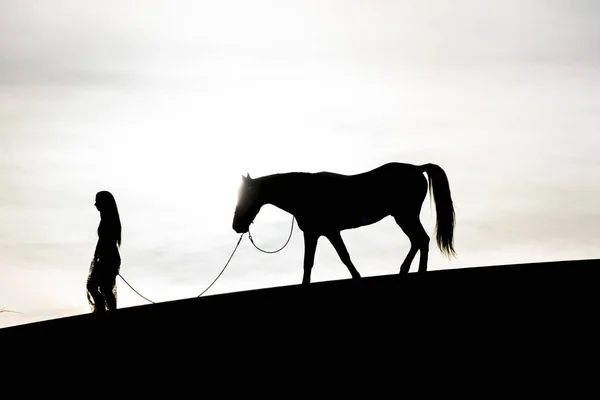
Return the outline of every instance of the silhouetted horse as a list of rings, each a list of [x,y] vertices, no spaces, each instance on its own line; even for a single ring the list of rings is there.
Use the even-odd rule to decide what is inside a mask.
[[[448,180],[445,171],[437,165],[428,163],[420,166],[402,163],[388,163],[370,171],[354,175],[342,175],[329,172],[309,173],[298,172],[275,174],[252,179],[249,175],[243,177],[232,226],[237,233],[246,233],[263,205],[271,204],[293,215],[304,234],[304,273],[302,283],[309,284],[318,238],[323,235],[328,238],[353,278],[360,278],[360,274],[353,264],[340,234],[342,230],[356,228],[378,222],[387,216],[392,216],[410,240],[411,247],[400,268],[399,274],[407,274],[418,249],[421,253],[418,272],[426,272],[430,239],[420,221],[420,213],[428,188],[436,204],[436,240],[441,251],[448,256],[454,255],[453,238],[455,215]],[[423,172],[427,173],[429,181],[424,177]]]

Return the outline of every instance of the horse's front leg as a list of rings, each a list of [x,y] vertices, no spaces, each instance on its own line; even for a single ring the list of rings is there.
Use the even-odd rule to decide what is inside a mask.
[[[310,233],[304,232],[304,272],[303,277],[302,284],[309,284],[311,279],[311,271],[314,264],[315,253],[318,239],[318,235]]]

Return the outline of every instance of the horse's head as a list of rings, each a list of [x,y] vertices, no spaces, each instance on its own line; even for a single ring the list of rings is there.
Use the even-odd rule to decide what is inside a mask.
[[[238,199],[233,220],[232,228],[238,233],[248,233],[250,224],[251,224],[260,210],[261,206],[260,202],[257,201],[258,197],[258,185],[247,173],[247,176],[242,176],[242,183],[239,190]]]

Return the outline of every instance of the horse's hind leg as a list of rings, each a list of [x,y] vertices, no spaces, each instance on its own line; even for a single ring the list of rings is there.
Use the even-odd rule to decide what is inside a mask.
[[[318,239],[318,235],[313,234],[305,232],[304,235],[304,270],[302,284],[309,284],[311,280],[311,273],[314,261]]]
[[[341,237],[340,232],[334,232],[326,235],[326,236],[333,246],[341,260],[348,269],[353,279],[357,279],[361,277],[359,273],[353,264],[350,257],[345,245]]]
[[[425,272],[427,269],[429,246],[430,239],[422,225],[419,219],[419,214],[407,216],[394,216],[397,223],[403,231],[409,238],[411,246],[407,255],[400,268],[400,274],[408,274],[412,262],[418,250],[420,253],[418,272]]]

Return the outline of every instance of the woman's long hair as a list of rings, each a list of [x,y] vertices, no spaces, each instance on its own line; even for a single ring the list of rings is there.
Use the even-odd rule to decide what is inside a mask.
[[[101,220],[97,232],[100,237],[114,239],[119,247],[121,246],[122,238],[122,228],[118,208],[113,195],[107,191],[99,191],[96,199],[101,216]]]

